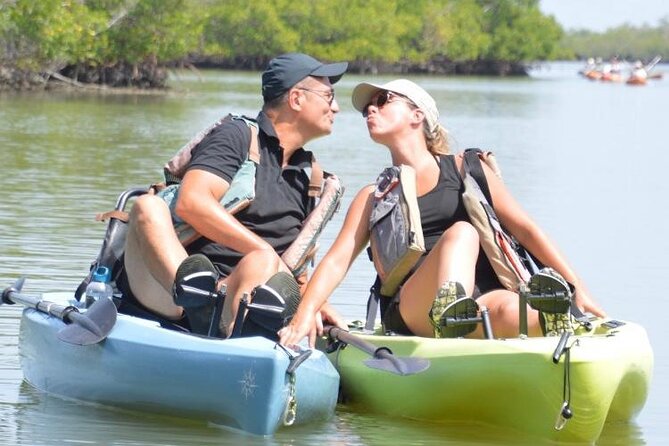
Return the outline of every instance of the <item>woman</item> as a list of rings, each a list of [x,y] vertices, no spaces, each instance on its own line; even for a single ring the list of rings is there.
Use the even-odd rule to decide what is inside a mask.
[[[398,333],[430,337],[435,336],[435,327],[431,316],[436,297],[455,292],[475,297],[479,305],[487,307],[497,337],[514,337],[518,335],[518,294],[501,288],[491,268],[478,258],[485,256],[479,248],[479,238],[466,213],[462,200],[463,183],[460,174],[463,158],[449,154],[446,131],[438,122],[439,114],[434,99],[419,86],[408,80],[398,79],[383,85],[360,83],[353,91],[353,106],[364,115],[371,139],[389,149],[393,165],[410,165],[416,172],[416,186],[426,249],[426,253],[384,311],[383,321],[387,328]],[[368,245],[370,229],[369,222],[375,186],[369,184],[358,193],[351,204],[342,228],[334,243],[314,272],[299,308],[290,325],[279,331],[281,344],[296,345],[304,336],[309,335],[310,346],[314,343],[316,332],[322,333],[322,324],[317,312],[341,281],[357,256]],[[550,240],[519,206],[499,178],[486,166],[482,164],[498,217],[504,227],[543,264],[553,268],[575,287],[574,301],[580,309],[601,316],[605,314],[593,301],[574,272]],[[541,335],[538,312],[528,308],[528,326],[530,335]],[[323,307],[323,318],[342,325],[340,318],[327,307]],[[471,336],[483,336],[480,326]]]

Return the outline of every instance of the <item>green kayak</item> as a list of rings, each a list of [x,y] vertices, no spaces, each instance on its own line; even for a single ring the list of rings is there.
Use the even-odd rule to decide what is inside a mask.
[[[610,320],[594,320],[592,330],[581,329],[567,337],[522,337],[510,339],[436,339],[402,336],[386,336],[351,330],[348,345],[330,346],[328,356],[340,373],[343,401],[353,409],[426,420],[456,422],[460,421],[475,422],[521,431],[532,437],[563,441],[593,442],[599,437],[605,422],[627,422],[633,419],[642,408],[646,400],[652,375],[653,355],[645,330],[639,324]],[[359,341],[370,343],[377,347],[387,347],[393,354],[384,349],[373,359],[358,345]]]

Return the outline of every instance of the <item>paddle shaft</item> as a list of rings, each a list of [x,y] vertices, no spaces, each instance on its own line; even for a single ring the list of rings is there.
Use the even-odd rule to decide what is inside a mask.
[[[67,325],[58,332],[58,336],[62,341],[78,345],[87,345],[98,343],[106,338],[115,324],[117,316],[117,310],[115,304],[109,299],[104,298],[97,301],[82,314],[77,307],[70,305],[63,305],[44,300],[40,297],[32,296],[20,293],[23,283],[23,278],[13,285],[2,291],[2,302],[12,304],[17,303],[62,320]]]
[[[325,326],[325,332],[331,337],[347,344],[352,345],[368,354],[374,358],[379,359],[383,359],[391,361],[398,370],[402,372],[406,372],[403,362],[399,358],[395,356],[389,348],[385,347],[379,347],[358,337],[343,329],[333,326]]]
[[[644,68],[647,73],[653,68],[654,68],[657,63],[661,60],[661,57],[660,56],[656,56],[652,61],[647,64]]]
[[[10,288],[3,292],[3,302],[12,304],[17,303],[37,310],[55,317],[67,323],[77,322],[78,323],[82,322],[86,324],[86,318],[80,314],[77,308],[71,305],[67,306],[61,305],[48,301],[42,300],[41,298],[20,293]]]

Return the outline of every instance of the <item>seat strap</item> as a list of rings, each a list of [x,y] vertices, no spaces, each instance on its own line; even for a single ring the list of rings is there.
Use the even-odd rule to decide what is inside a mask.
[[[370,288],[370,293],[367,304],[367,314],[365,326],[365,330],[369,331],[373,331],[376,318],[378,312],[380,296],[380,279],[378,274],[374,283]]]
[[[311,173],[309,185],[308,192],[309,197],[316,198],[321,197],[324,175],[323,170],[315,159],[312,154]]]
[[[259,165],[260,161],[259,145],[258,138],[258,129],[256,125],[248,123],[247,121],[247,125],[250,130],[251,134],[251,138],[249,148],[249,152],[248,159]]]

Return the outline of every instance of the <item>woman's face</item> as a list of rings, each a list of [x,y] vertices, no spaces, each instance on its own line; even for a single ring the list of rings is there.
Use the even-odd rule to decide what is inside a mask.
[[[381,90],[373,95],[368,105],[364,108],[362,113],[366,120],[369,133],[372,139],[377,142],[382,144],[390,138],[394,137],[411,128],[411,116],[416,108],[414,104],[407,98],[396,93],[385,90]]]

